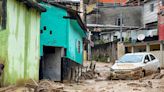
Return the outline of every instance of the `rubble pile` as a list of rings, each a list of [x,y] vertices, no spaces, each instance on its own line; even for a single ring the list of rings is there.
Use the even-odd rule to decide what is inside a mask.
[[[90,65],[83,68],[85,69],[82,70],[86,70],[82,72],[80,78],[79,79],[81,80],[92,79],[96,78],[100,76],[100,73],[96,71],[95,70],[96,66],[96,62],[91,62]],[[89,70],[88,68],[89,67]]]
[[[28,84],[28,83],[25,85],[29,90],[34,89],[34,92],[63,92],[64,85],[60,83],[56,83],[52,81],[46,80],[41,80],[38,84],[34,83],[35,84]]]
[[[64,84],[58,83],[56,83],[52,81],[46,80],[42,80],[38,83],[33,80],[32,81],[34,82],[31,82],[31,81],[27,83],[23,86],[13,86],[5,87],[0,89],[0,92],[67,92],[65,91],[64,90]]]
[[[152,79],[162,79],[164,76],[164,74],[158,73],[152,75]]]
[[[153,85],[151,81],[146,82],[148,83],[129,83],[126,85],[133,87],[148,87],[152,88],[152,84]]]
[[[81,77],[80,75],[80,80],[92,79],[95,78],[95,72],[93,71],[88,71],[86,72],[82,72]]]
[[[15,91],[16,87],[17,86],[7,86],[9,87],[0,88],[0,92],[13,92],[14,89]]]

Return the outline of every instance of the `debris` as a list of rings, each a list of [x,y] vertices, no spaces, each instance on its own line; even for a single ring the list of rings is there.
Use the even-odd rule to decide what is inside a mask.
[[[35,92],[61,92],[63,89],[64,85],[59,83],[57,83],[47,80],[44,80],[40,81],[38,88],[37,86],[37,91]]]
[[[152,75],[152,79],[155,79],[158,75],[159,77],[160,73],[157,73]]]
[[[95,81],[105,81],[106,79],[107,78],[102,78],[98,77],[100,78],[95,79]]]
[[[86,80],[85,83],[88,84],[94,84],[95,82],[95,80]]]
[[[164,74],[157,73],[157,74],[152,75],[152,79],[160,79],[164,77]]]
[[[127,85],[133,87],[148,87],[148,85],[146,84],[132,83],[128,83]]]
[[[149,88],[150,86],[152,89],[152,85],[153,85],[151,81],[148,81]]]
[[[134,88],[133,91],[141,91],[141,89]]]
[[[139,79],[140,84],[142,82],[144,81],[141,79]]]
[[[16,86],[12,86],[14,85],[3,88],[0,89],[0,92],[4,92],[8,91],[9,92],[9,90],[14,90]]]

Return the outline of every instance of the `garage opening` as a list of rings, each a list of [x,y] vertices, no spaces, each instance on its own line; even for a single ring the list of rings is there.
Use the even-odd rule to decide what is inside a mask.
[[[61,70],[62,70],[61,67],[62,66],[61,63],[62,58],[64,55],[64,49],[59,47],[44,46],[43,49],[43,55],[41,59],[40,66],[40,79],[48,79],[54,81],[61,81],[61,75],[62,77]]]
[[[160,44],[152,44],[154,45],[150,45],[150,51],[160,51]]]
[[[135,46],[134,49],[135,52],[146,52],[146,45],[142,45],[138,46]]]
[[[132,47],[125,47],[125,53],[132,53]]]

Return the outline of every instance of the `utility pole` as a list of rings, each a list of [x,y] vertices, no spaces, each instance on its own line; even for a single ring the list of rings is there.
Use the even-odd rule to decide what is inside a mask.
[[[96,25],[98,25],[98,8],[99,8],[98,4],[98,0],[96,0]]]
[[[81,18],[84,23],[84,1],[82,0],[80,0],[80,13],[81,11],[80,16]]]
[[[123,15],[121,10],[120,17],[120,42],[123,42],[122,37],[123,25]]]
[[[123,13],[121,9],[120,14],[120,42],[122,43],[123,42],[122,38],[122,34],[123,28],[122,30],[123,24]],[[121,8],[122,10],[122,0],[120,2]]]

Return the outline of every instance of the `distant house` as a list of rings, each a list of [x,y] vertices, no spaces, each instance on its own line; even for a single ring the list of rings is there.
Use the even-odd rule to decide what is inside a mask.
[[[124,4],[128,1],[126,0],[97,0],[101,3],[110,3],[114,4],[115,3]]]
[[[100,31],[100,39],[104,41],[105,42],[111,42],[115,40],[120,39],[120,27],[121,23],[120,22],[121,20],[120,15],[122,11],[123,27],[123,36],[124,40],[129,40],[129,39],[131,36],[131,31],[141,27],[143,26],[142,21],[142,7],[140,6],[136,6],[118,7],[104,7],[106,6],[98,8],[98,11],[95,10],[91,13],[87,15],[87,22],[88,26],[92,31],[97,30],[98,27]]]
[[[159,9],[160,9],[158,13],[158,27],[159,33],[158,31],[159,35],[159,40],[162,41],[164,40],[164,1],[161,1],[163,2],[159,5]]]
[[[157,15],[158,11],[158,0],[146,0],[148,1],[144,2],[143,11],[143,19],[144,27],[148,27],[152,29],[157,29],[157,23],[158,19]]]
[[[161,62],[162,67],[164,67],[163,53],[163,45],[164,43],[158,39],[160,35],[161,40],[163,36],[162,37],[163,32],[158,30],[157,24],[160,23],[160,24],[164,22],[161,22],[163,21],[158,22],[157,12],[158,14],[158,4],[157,0],[144,0],[146,1],[138,0],[129,0],[128,3],[129,5],[121,7],[105,6],[100,6],[96,9],[89,13],[87,17],[87,25],[93,32],[92,38],[94,38],[93,40],[95,41],[95,38],[99,40],[100,45],[96,45],[99,47],[101,47],[106,51],[110,50],[108,49],[109,48],[115,49],[111,47],[104,44],[108,44],[112,42],[115,43],[115,41],[119,41],[120,37],[120,20],[121,10],[122,12],[123,23],[122,28],[122,33],[123,45],[117,47],[116,51],[112,51],[113,53],[117,52],[116,58],[120,58],[121,54],[119,55],[121,49],[124,55],[125,53],[142,52],[150,52],[155,54]],[[104,56],[114,57],[116,55],[109,52]],[[103,56],[105,52],[103,53],[99,53],[93,54],[94,57],[96,55],[101,55],[101,57]],[[140,40],[137,38],[141,35],[144,35],[144,39]],[[98,50],[96,46],[95,47],[92,48],[93,53],[97,50],[98,52]],[[107,46],[107,49],[101,46]],[[163,29],[161,24],[160,28]],[[99,51],[102,51],[101,48]],[[163,20],[161,16],[161,20]],[[96,44],[98,41],[95,42]],[[99,35],[96,34],[99,33]]]
[[[40,55],[39,57],[40,37],[40,13],[46,11],[46,9],[40,6],[36,1],[29,0],[23,1],[25,0],[1,0],[0,3],[0,11],[3,13],[0,13],[0,27],[1,25],[0,32],[0,63],[4,63],[5,67],[2,80],[0,80],[1,84],[5,86],[13,84],[22,83],[31,79],[38,81],[39,79],[39,63]]]
[[[78,14],[78,11],[73,10],[62,5],[54,3],[49,3],[49,4],[44,2],[44,3],[40,4],[47,9],[47,12],[42,13],[41,16],[41,27],[40,31],[41,37],[40,42],[41,50],[40,48],[41,62],[40,69],[41,69],[40,73],[41,79],[50,79],[54,81],[61,81],[67,79],[71,79],[69,78],[70,76],[68,75],[74,74],[77,69],[83,64],[83,51],[84,47],[83,45],[84,41],[86,38],[86,31],[87,31],[85,26],[81,20]]]
[[[162,16],[162,12],[159,12],[158,10],[159,8],[158,3],[159,5],[158,0],[145,0],[143,4],[143,22],[144,26],[138,30],[133,31],[133,33],[132,37],[137,40],[130,43],[124,43],[125,49],[125,53],[142,52],[150,52],[154,54],[159,60],[162,68],[163,66],[164,68],[164,58],[163,60],[164,54],[164,44],[162,39],[163,35],[163,24],[162,20],[163,20]],[[141,41],[138,40],[140,34],[141,36],[142,34],[145,35],[144,39]],[[135,0],[130,0],[133,1],[135,2]]]

